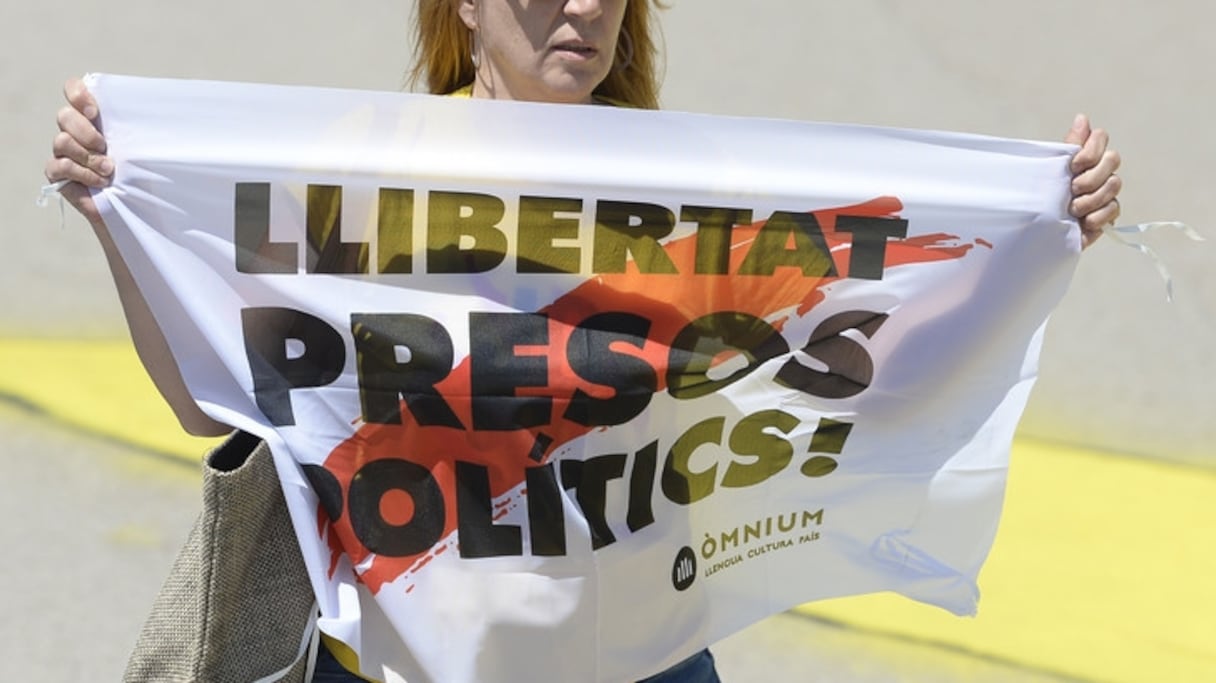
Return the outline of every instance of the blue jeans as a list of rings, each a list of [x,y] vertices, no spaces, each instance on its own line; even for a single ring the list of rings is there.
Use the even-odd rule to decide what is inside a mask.
[[[721,683],[716,671],[712,655],[707,648],[660,673],[645,679],[638,683]],[[322,643],[319,650],[312,683],[362,683],[362,679],[347,671],[336,659]]]
[[[715,667],[713,655],[709,650],[705,649],[674,665],[668,669],[655,675],[642,680],[638,683],[721,683]]]

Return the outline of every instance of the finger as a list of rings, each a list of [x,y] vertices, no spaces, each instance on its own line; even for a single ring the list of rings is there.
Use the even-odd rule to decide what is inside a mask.
[[[1082,249],[1086,249],[1090,246],[1105,234],[1103,230],[1100,229],[1096,230],[1082,230]]]
[[[1121,157],[1117,151],[1108,148],[1095,166],[1075,176],[1071,185],[1073,196],[1090,194],[1098,190],[1121,166]]]
[[[1122,179],[1117,175],[1110,175],[1098,190],[1092,193],[1075,197],[1070,205],[1070,214],[1079,219],[1083,219],[1115,202],[1122,187]]]
[[[1083,247],[1093,243],[1103,234],[1104,228],[1116,224],[1121,212],[1121,208],[1117,201],[1112,203],[1088,216],[1079,222],[1082,233],[1082,243]]]
[[[1092,130],[1082,147],[1074,156],[1070,165],[1071,172],[1075,175],[1085,171],[1097,165],[1106,151],[1109,141],[1109,136],[1105,130],[1100,128]]]
[[[70,105],[91,121],[97,117],[99,110],[95,100],[81,78],[71,78],[64,84],[64,95]]]
[[[93,171],[100,176],[111,176],[114,169],[112,161],[104,155],[91,152],[78,143],[70,134],[61,131],[54,139],[52,148],[54,157],[66,158]]]
[[[58,157],[50,160],[45,164],[44,173],[48,181],[52,183],[65,180],[77,183],[87,187],[96,188],[106,187],[109,183],[109,178],[101,175],[91,169],[65,157]]]
[[[98,153],[106,153],[107,145],[105,138],[97,129],[92,122],[71,106],[65,106],[60,109],[57,115],[57,122],[60,130],[70,135],[85,148]]]
[[[1075,116],[1071,129],[1065,137],[1065,142],[1070,144],[1083,145],[1090,134],[1090,123],[1088,117],[1084,114],[1079,113]]]

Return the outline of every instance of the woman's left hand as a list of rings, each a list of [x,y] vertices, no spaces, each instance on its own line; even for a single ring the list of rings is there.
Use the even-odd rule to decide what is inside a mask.
[[[1082,233],[1082,248],[1087,247],[1100,237],[1104,228],[1115,223],[1120,214],[1118,195],[1122,187],[1121,178],[1115,174],[1121,163],[1120,153],[1109,147],[1109,137],[1105,129],[1092,129],[1088,117],[1078,113],[1071,129],[1065,138],[1065,142],[1082,145],[1071,161],[1072,183],[1072,199],[1069,205],[1069,212],[1078,220]]]

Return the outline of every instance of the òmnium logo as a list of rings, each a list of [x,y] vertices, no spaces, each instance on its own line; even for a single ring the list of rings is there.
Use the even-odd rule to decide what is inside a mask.
[[[683,591],[690,587],[695,580],[696,572],[696,557],[692,548],[685,546],[677,554],[672,569],[671,577],[674,588],[678,591]]]

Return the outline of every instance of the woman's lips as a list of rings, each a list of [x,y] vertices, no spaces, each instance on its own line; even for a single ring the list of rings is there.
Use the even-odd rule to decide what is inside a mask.
[[[555,52],[571,58],[586,60],[593,58],[598,54],[598,50],[593,46],[581,43],[571,42],[555,44],[551,49]]]

